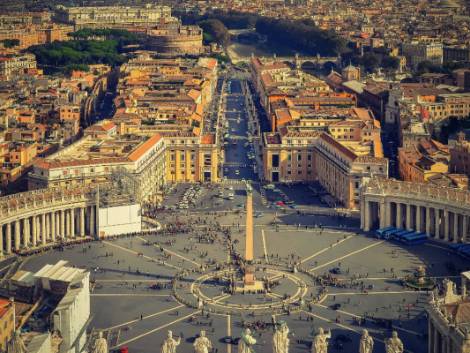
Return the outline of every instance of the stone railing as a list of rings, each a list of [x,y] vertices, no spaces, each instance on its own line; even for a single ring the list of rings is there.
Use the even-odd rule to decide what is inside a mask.
[[[13,216],[17,216],[23,213],[55,207],[80,202],[94,202],[95,198],[94,187],[82,187],[80,188],[59,188],[43,189],[25,192],[7,196],[0,198],[0,220]]]
[[[431,184],[420,183],[400,181],[390,179],[374,178],[366,185],[363,193],[368,194],[387,195],[408,198],[423,200],[440,203],[453,204],[460,208],[467,207],[470,209],[470,191],[444,187],[437,187]]]

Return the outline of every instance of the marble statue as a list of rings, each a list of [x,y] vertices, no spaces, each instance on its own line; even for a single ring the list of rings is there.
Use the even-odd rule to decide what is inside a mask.
[[[404,349],[403,344],[396,331],[392,331],[392,337],[386,340],[385,344],[386,348],[386,353],[403,353]]]
[[[201,329],[199,337],[195,340],[193,345],[195,353],[208,353],[210,352],[212,348],[212,344],[210,340],[206,337],[206,333],[203,329],[202,331]]]
[[[181,338],[174,339],[173,336],[172,331],[168,331],[167,337],[164,341],[162,345],[161,353],[176,353],[176,349],[177,347],[181,342]]]
[[[373,338],[369,335],[368,330],[364,329],[360,340],[359,351],[359,353],[372,353],[374,344]]]
[[[289,329],[287,325],[283,320],[276,329],[273,335],[273,353],[288,353],[289,351],[289,343],[290,341],[288,337],[289,331]]]
[[[238,353],[254,353],[252,346],[256,344],[256,339],[251,335],[251,331],[248,327],[242,332],[240,340],[238,342]]]
[[[94,343],[94,345],[92,353],[108,353],[108,345],[107,340],[103,337],[103,333],[101,332],[99,332],[98,337]]]
[[[331,337],[331,331],[328,331],[328,333],[324,333],[323,327],[322,329],[320,326],[318,334],[313,339],[311,353],[327,353],[328,345],[328,341]]]

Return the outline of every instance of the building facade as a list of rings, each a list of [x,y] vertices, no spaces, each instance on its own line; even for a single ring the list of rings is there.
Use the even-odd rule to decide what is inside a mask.
[[[171,18],[171,8],[167,6],[149,5],[140,7],[134,6],[117,6],[83,7],[67,7],[61,6],[57,7],[55,17],[60,22],[73,25],[75,30],[83,28],[102,28],[111,27],[134,26],[146,26],[153,25],[162,20],[167,20]]]
[[[31,190],[48,187],[72,187],[94,185],[111,181],[114,173],[127,174],[135,180],[137,198],[141,201],[155,199],[165,182],[165,148],[163,138],[157,134],[152,136],[112,136],[94,137],[90,135],[86,136],[75,143],[48,157],[41,159],[34,163],[33,169],[28,176],[28,188]]]
[[[264,175],[267,181],[274,182],[318,181],[335,200],[338,206],[343,206],[349,209],[358,209],[360,205],[360,189],[364,179],[374,176],[388,177],[388,160],[382,157],[377,157],[369,155],[358,155],[328,134],[315,131],[308,132],[290,131],[284,134],[280,133],[275,134],[271,133],[264,135],[263,159]]]
[[[438,187],[425,183],[405,182],[388,179],[373,178],[361,189],[361,228],[366,231],[381,228],[391,227],[425,233],[434,239],[446,242],[469,242],[470,192],[466,190],[462,190],[444,187]]]

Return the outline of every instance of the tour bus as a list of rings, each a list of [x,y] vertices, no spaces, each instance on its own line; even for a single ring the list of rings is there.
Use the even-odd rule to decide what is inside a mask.
[[[395,227],[385,227],[387,228],[383,228],[376,230],[375,234],[377,238],[384,238],[386,232],[396,229]]]
[[[417,245],[422,244],[428,240],[428,235],[422,232],[413,232],[411,233],[406,235],[399,239],[401,242],[407,245]]]
[[[413,233],[416,231],[412,230],[401,230],[401,231],[394,233],[391,237],[391,239],[394,239],[399,241],[408,235]]]

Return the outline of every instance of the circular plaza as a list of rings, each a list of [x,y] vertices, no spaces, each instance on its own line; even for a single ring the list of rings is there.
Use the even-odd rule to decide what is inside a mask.
[[[332,329],[329,352],[357,352],[362,329],[367,328],[375,341],[374,352],[385,352],[384,341],[395,329],[404,343],[407,352],[427,352],[427,321],[425,309],[429,299],[429,291],[408,287],[405,281],[420,268],[426,269],[426,277],[439,285],[444,278],[457,279],[460,270],[466,269],[464,260],[452,255],[448,249],[436,243],[407,247],[341,228],[346,219],[331,217],[329,226],[318,227],[318,215],[302,215],[305,226],[298,224],[294,213],[286,216],[280,225],[272,225],[273,214],[268,212],[254,221],[254,258],[252,269],[254,276],[266,284],[261,291],[233,291],[233,283],[242,277],[237,259],[245,250],[244,212],[213,211],[205,213],[167,212],[162,218],[167,230],[155,234],[120,238],[71,246],[26,258],[23,269],[36,271],[46,264],[66,259],[71,265],[91,270],[92,330],[104,330],[113,349],[127,346],[131,352],[158,351],[168,330],[183,340],[177,352],[191,352],[193,342],[201,330],[205,330],[214,347],[214,352],[236,352],[236,344],[244,327],[249,327],[257,340],[255,351],[259,353],[272,352],[271,342],[274,322],[286,321],[292,333],[290,352],[309,352],[314,333],[320,328]],[[328,217],[322,217],[323,225]]]

